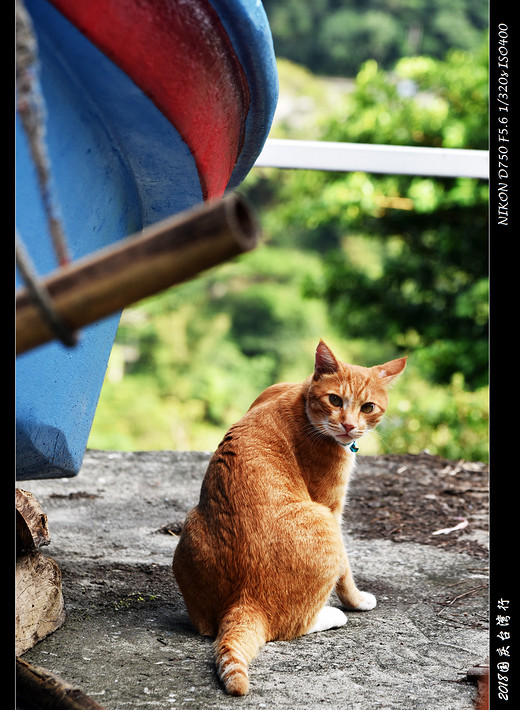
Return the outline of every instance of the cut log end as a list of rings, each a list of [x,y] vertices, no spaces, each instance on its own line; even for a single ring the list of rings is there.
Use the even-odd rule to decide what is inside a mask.
[[[17,655],[21,655],[31,648],[39,641],[57,629],[64,623],[65,617],[64,603],[62,593],[62,583],[61,570],[54,560],[41,552],[40,548],[50,543],[50,538],[47,518],[35,496],[29,492],[17,488],[16,493],[16,529],[17,541],[16,582],[15,649]]]
[[[19,556],[16,562],[16,584],[15,645],[16,655],[21,655],[31,648],[39,641],[60,627],[65,622],[65,613],[61,582],[61,571],[56,562],[38,550]]]
[[[17,552],[18,554],[39,548],[50,543],[50,538],[47,518],[35,496],[31,493],[20,489],[16,489],[16,520]]]

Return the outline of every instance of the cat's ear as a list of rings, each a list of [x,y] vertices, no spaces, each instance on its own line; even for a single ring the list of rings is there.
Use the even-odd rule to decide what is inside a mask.
[[[318,380],[325,374],[331,374],[337,372],[339,368],[338,362],[329,347],[321,339],[316,350],[315,362],[314,380]]]
[[[404,369],[406,364],[407,358],[403,357],[388,362],[382,365],[375,366],[373,369],[382,380],[385,386],[387,387],[394,383],[396,379],[400,376]]]

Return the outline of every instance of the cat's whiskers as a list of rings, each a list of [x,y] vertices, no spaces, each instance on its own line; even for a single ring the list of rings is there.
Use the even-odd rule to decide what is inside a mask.
[[[323,423],[318,423],[308,422],[305,428],[305,432],[311,440],[320,440],[331,436],[326,427]]]
[[[382,447],[385,451],[389,451],[389,447],[386,442],[385,438],[379,430],[373,430],[373,429],[366,432],[367,437],[375,439],[377,443],[382,445]]]

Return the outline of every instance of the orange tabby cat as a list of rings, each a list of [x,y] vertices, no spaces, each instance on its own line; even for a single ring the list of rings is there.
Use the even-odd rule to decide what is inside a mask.
[[[340,609],[325,605],[334,587],[344,608],[366,611],[377,606],[374,595],[357,590],[351,572],[340,529],[347,482],[355,461],[353,442],[378,424],[388,404],[387,389],[405,367],[406,358],[393,360],[383,365],[369,368],[340,363],[322,340],[317,347],[314,373],[302,384],[275,384],[264,391],[238,423],[231,427],[211,459],[202,485],[199,503],[187,516],[174,556],[173,569],[192,621],[201,634],[215,637],[215,655],[218,674],[228,694],[245,695],[249,689],[248,665],[266,642],[278,639],[291,639],[307,633],[342,626],[348,619]]]

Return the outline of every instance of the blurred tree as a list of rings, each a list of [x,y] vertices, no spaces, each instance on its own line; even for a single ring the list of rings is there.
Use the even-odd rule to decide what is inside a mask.
[[[373,58],[384,68],[389,70],[398,58],[422,53],[440,59],[451,49],[456,48],[471,52],[477,47],[488,24],[488,4],[486,0],[313,0],[286,0],[282,3],[272,0],[263,0],[270,23],[277,55],[308,67],[314,74],[355,77],[363,61]]]
[[[273,241],[285,244],[290,240],[323,253],[326,272],[322,278],[308,280],[307,293],[327,301],[331,318],[343,338],[375,337],[392,343],[399,350],[412,351],[425,376],[437,382],[449,383],[454,372],[462,372],[467,384],[475,388],[487,382],[487,183],[471,179],[436,179],[419,177],[289,171],[268,177],[279,202],[269,210],[268,224]],[[483,48],[478,57],[459,51],[451,52],[445,61],[424,57],[400,60],[391,76],[370,59],[359,71],[354,90],[332,116],[322,120],[322,138],[335,141],[475,148],[487,148],[487,53]]]
[[[312,371],[313,352],[321,336],[347,361],[371,366],[405,351],[413,354],[377,436],[363,441],[363,453],[429,451],[447,457],[486,460],[487,388],[467,391],[485,381],[486,363],[487,284],[486,245],[487,183],[476,180],[437,180],[429,178],[254,169],[240,188],[260,211],[265,243],[252,253],[125,311],[114,347],[89,446],[105,448],[173,448],[214,449],[226,428],[240,417],[261,390],[276,381],[300,381]],[[391,74],[370,60],[360,70],[353,92],[344,98],[336,82],[324,82],[288,62],[283,63],[283,79],[297,87],[297,96],[312,96],[311,137],[344,141],[482,148],[487,147],[487,61],[484,51],[479,57],[459,51],[442,61],[423,56],[400,61]],[[294,136],[294,124],[288,122],[277,125],[277,136]],[[298,118],[298,137],[306,137],[305,111]]]

